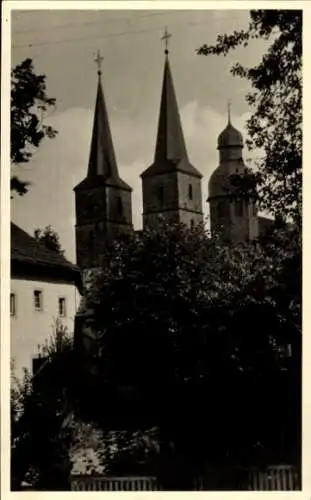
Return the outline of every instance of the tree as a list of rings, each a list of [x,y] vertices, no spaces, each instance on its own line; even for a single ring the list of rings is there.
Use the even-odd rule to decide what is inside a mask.
[[[85,412],[84,417],[95,419],[103,429],[125,429],[130,433],[136,431],[146,433],[152,428],[158,428],[157,438],[159,447],[157,472],[166,489],[191,489],[193,478],[208,463],[241,468],[260,461],[256,446],[260,443],[265,461],[299,461],[300,423],[299,413],[301,354],[301,322],[300,318],[301,290],[301,245],[299,231],[292,227],[278,232],[267,242],[243,244],[237,247],[220,244],[199,227],[190,230],[183,226],[163,226],[134,234],[125,241],[117,241],[108,255],[103,271],[96,276],[86,295],[87,308],[94,310],[94,345],[80,350],[80,380],[77,386],[86,388],[81,400]],[[281,355],[290,346],[293,357]],[[229,489],[237,487],[230,482]]]
[[[52,228],[50,224],[43,229],[38,229],[40,228],[35,229],[34,234],[35,239],[39,242],[43,243],[48,249],[53,251],[61,255],[64,255],[64,251],[61,246],[59,239],[59,235]]]
[[[75,411],[77,407],[75,400],[78,391],[73,379],[76,372],[73,345],[73,338],[58,320],[53,335],[48,338],[44,345],[38,346],[38,352],[33,365],[33,374],[25,369],[22,378],[18,378],[15,374],[13,361],[11,365],[11,490],[16,491],[22,490],[22,483],[26,483],[35,491],[61,491],[70,489],[70,474],[73,470],[83,473],[99,473],[107,469],[107,452],[112,459],[117,450],[111,452],[110,448],[114,447],[113,433],[103,436],[103,431],[91,422],[82,421]],[[93,447],[93,455],[86,453]]]
[[[253,89],[245,98],[254,111],[247,124],[249,138],[247,144],[250,149],[260,149],[263,153],[263,157],[255,163],[261,208],[286,219],[290,218],[300,225],[302,216],[302,10],[251,10],[248,30],[235,31],[229,35],[218,35],[216,45],[204,45],[196,51],[201,55],[220,54],[226,55],[240,45],[245,47],[252,41],[258,39],[271,40],[270,45],[259,64],[251,67],[244,67],[237,62],[231,69],[232,74],[248,80]]]
[[[11,73],[11,163],[16,167],[28,162],[31,158],[34,152],[40,145],[43,138],[55,138],[57,131],[51,126],[43,123],[44,115],[47,111],[55,106],[55,99],[48,96],[46,90],[46,79],[45,75],[38,75],[34,72],[34,68],[32,60],[28,58],[14,68]],[[18,175],[12,174],[11,181],[11,190],[18,193],[19,195],[23,195],[28,192],[29,183],[19,179]]]
[[[279,229],[268,241],[233,246],[220,244],[199,227],[189,229],[183,226],[165,225],[117,240],[106,256],[106,264],[86,292],[86,306],[93,309],[94,337],[76,338],[74,350],[71,338],[59,329],[44,349],[34,377],[27,377],[21,391],[12,388],[12,473],[16,481],[13,489],[18,489],[23,478],[30,479],[36,490],[68,490],[71,451],[82,443],[94,426],[100,430],[99,459],[106,472],[117,474],[127,472],[157,475],[164,489],[192,489],[194,476],[204,472],[205,466],[222,468],[220,473],[210,475],[206,489],[240,489],[246,487],[243,469],[252,464],[263,467],[268,462],[286,461],[299,465],[301,431],[301,234],[294,228]],[[234,479],[226,472],[234,470]],[[285,355],[289,347],[293,356]]]
[[[72,338],[61,325],[57,323],[55,333],[44,346],[40,347],[39,356],[36,361],[34,375],[25,369],[23,379],[18,379],[12,371],[11,392],[11,490],[20,490],[23,481],[30,483],[35,490],[63,490],[70,489],[69,476],[71,468],[69,450],[74,438],[72,422],[72,407],[70,394],[71,388],[70,378],[73,372],[72,361]]]

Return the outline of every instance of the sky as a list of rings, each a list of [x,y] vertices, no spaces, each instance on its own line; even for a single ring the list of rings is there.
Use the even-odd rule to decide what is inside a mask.
[[[102,74],[103,86],[120,175],[133,189],[133,222],[136,229],[142,225],[142,199],[140,175],[153,161],[164,65],[163,44],[161,40],[165,26],[172,35],[169,46],[171,68],[188,152],[191,162],[203,175],[203,211],[208,216],[207,189],[209,177],[218,164],[217,137],[227,124],[227,104],[230,99],[232,123],[245,134],[245,124],[250,112],[244,97],[249,90],[247,82],[231,75],[230,69],[235,62],[252,65],[259,61],[265,48],[263,41],[254,41],[248,48],[239,48],[227,56],[198,56],[195,51],[202,45],[215,43],[218,34],[228,33],[248,27],[249,12],[245,10],[151,10],[70,10],[12,11],[12,68],[27,58],[33,58],[35,72],[46,75],[48,96],[56,98],[56,106],[44,120],[59,131],[55,139],[43,141],[30,162],[14,170],[24,180],[31,182],[29,193],[22,197],[15,195],[11,202],[11,216],[13,221],[32,235],[35,228],[51,225],[58,233],[67,258],[75,263],[75,212],[73,188],[86,176],[97,84],[97,67],[94,61],[98,49],[103,56]],[[246,158],[250,155],[245,151]]]

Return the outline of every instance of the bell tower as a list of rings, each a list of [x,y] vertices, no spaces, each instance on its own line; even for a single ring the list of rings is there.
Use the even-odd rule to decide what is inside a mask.
[[[101,79],[101,63],[103,59],[99,53],[95,61],[98,65],[98,83],[89,160],[87,175],[85,179],[74,188],[76,209],[76,257],[78,266],[84,271],[101,267],[107,246],[120,234],[128,234],[132,229],[132,212],[131,195],[132,189],[120,178],[115,155]]]
[[[156,225],[160,217],[172,223],[183,223],[189,226],[203,223],[201,184],[202,175],[189,161],[182,128],[169,61],[168,40],[171,36],[166,29],[163,38],[165,45],[165,55],[164,72],[157,134],[154,159],[153,163],[141,174],[143,194],[143,226]]]
[[[208,201],[210,205],[210,209],[211,231],[213,236],[218,235],[224,240],[236,243],[256,239],[258,236],[258,221],[256,201],[253,197],[246,197],[234,190],[232,183],[233,176],[244,176],[248,171],[243,159],[243,139],[242,134],[231,124],[230,106],[228,106],[228,124],[218,137],[219,165],[211,176],[208,187],[209,193]]]

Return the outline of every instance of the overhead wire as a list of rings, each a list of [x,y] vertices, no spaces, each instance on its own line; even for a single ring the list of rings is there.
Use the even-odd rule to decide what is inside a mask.
[[[173,14],[184,13],[184,10],[176,11],[162,12],[158,12],[136,16],[130,20],[129,16],[123,17],[117,17],[104,20],[105,25],[106,24],[117,22],[127,21],[131,22],[132,20],[136,21],[138,19],[143,19],[158,16],[169,15]],[[51,29],[55,30],[58,29],[62,29],[75,27],[79,28],[81,27],[101,24],[103,22],[103,18],[102,20],[84,22],[82,23],[65,23],[51,26]],[[21,35],[25,33],[42,32],[46,32],[46,29],[43,28],[38,30],[38,29],[34,30],[32,28],[28,29],[22,30],[17,30],[13,33],[16,35]],[[132,10],[128,12],[133,12]]]
[[[31,43],[23,44],[12,45],[12,49],[19,49],[29,47],[34,47],[45,46],[64,43],[71,43],[86,40],[106,39],[110,38],[119,37],[127,35],[134,35],[157,31],[161,30],[162,26],[158,26],[153,28],[147,28],[139,30],[126,31],[122,31],[114,33],[110,33],[101,35],[101,34],[96,35],[79,37],[67,38],[63,38],[56,40],[36,42],[35,41]],[[192,21],[184,23],[170,23],[170,26],[196,26],[204,23],[207,20],[203,20],[199,21]],[[223,22],[227,19],[222,17],[222,19],[218,19],[218,21]],[[217,20],[213,20],[213,24],[217,24]],[[231,21],[233,16],[230,16]],[[163,15],[167,15],[165,12]]]
[[[123,36],[126,35],[133,35],[145,33],[153,31],[157,31],[162,28],[156,27],[158,28],[129,31],[125,31],[117,33],[112,33],[105,35],[99,35],[83,37],[70,38],[44,42],[35,42],[28,44],[12,46],[12,49],[15,49],[27,47],[33,47],[38,46],[51,45],[63,43],[69,43],[86,40],[104,39]],[[194,22],[195,25],[200,24],[200,22]],[[187,23],[188,26],[191,23]]]
[[[69,43],[86,40],[104,39],[116,37],[121,37],[127,35],[137,35],[161,30],[161,27],[156,27],[130,31],[124,31],[99,35],[88,36],[69,38],[62,38],[58,40],[35,42],[27,44],[13,45],[11,49],[16,49],[30,47],[37,47],[65,43]],[[79,28],[83,26],[87,26],[99,24],[108,24],[112,22],[121,22],[128,19],[128,17],[124,17],[120,18],[116,18],[104,20],[81,23],[69,23],[50,28],[54,31],[55,28],[61,28],[63,29],[70,26]],[[185,13],[187,10],[179,10],[177,11],[153,12],[153,13],[137,16],[132,20],[143,19],[153,17],[166,16],[169,14]],[[207,21],[205,19],[200,21],[192,21],[185,23],[171,23],[170,26],[197,26]],[[227,20],[235,21],[237,19],[231,15],[220,19],[213,19],[213,24],[223,23]],[[235,96],[245,94],[245,90],[239,92],[235,92]],[[28,31],[33,33],[33,30],[20,31],[21,34]],[[20,13],[24,14],[25,12]]]

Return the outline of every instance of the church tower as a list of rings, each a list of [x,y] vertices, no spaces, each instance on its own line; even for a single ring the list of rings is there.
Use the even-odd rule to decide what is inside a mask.
[[[83,271],[95,268],[101,267],[106,248],[114,240],[117,235],[129,233],[132,229],[132,217],[131,194],[132,190],[119,176],[102,85],[100,65],[103,58],[98,54],[96,61],[98,65],[98,84],[94,118],[88,169],[86,178],[74,188],[76,208],[76,250],[77,264]]]
[[[228,124],[218,138],[219,161],[219,165],[213,173],[209,181],[209,197],[207,201],[210,203],[210,211],[211,229],[212,235],[218,234],[222,239],[236,243],[256,239],[258,236],[258,219],[255,199],[247,199],[241,196],[237,196],[232,187],[232,176],[237,175],[242,175],[248,171],[243,159],[243,139],[242,134],[231,124],[230,109],[228,107]]]
[[[183,223],[189,226],[195,225],[203,222],[202,207],[201,181],[202,175],[189,161],[184,138],[172,77],[168,55],[167,41],[170,36],[166,31],[163,37],[166,45],[163,83],[154,160],[152,164],[141,174],[143,194],[143,227],[154,225],[159,221],[159,216],[172,223]]]

